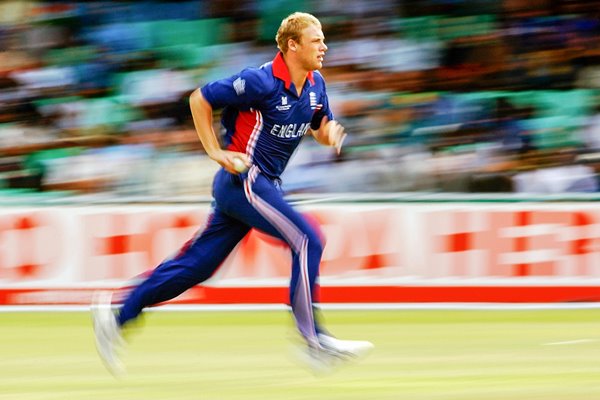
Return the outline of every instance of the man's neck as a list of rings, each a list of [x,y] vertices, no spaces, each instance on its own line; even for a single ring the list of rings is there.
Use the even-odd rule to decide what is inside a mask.
[[[294,85],[296,89],[298,97],[302,92],[309,71],[307,71],[299,65],[299,63],[295,61],[293,57],[288,56],[284,56],[284,60],[288,68],[290,76],[291,81]]]

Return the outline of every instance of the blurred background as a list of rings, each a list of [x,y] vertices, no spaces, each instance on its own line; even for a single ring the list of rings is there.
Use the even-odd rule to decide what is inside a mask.
[[[217,399],[455,399],[580,400],[599,399],[600,207],[600,0],[300,0],[58,1],[0,0],[0,355],[0,398],[5,399]],[[349,134],[341,155],[307,137],[282,177],[284,189],[304,201],[302,208],[327,236],[320,276],[328,326],[342,338],[372,340],[378,350],[363,364],[324,379],[311,379],[285,359],[291,321],[287,313],[250,312],[149,313],[145,333],[137,335],[126,360],[132,375],[115,385],[95,355],[88,306],[96,289],[121,289],[175,251],[208,217],[211,183],[218,166],[206,156],[194,130],[188,103],[189,93],[208,82],[272,60],[277,50],[274,37],[281,20],[294,11],[309,11],[321,19],[328,49],[323,70],[333,111]],[[258,230],[247,235],[211,281],[190,289],[173,305],[239,306],[249,302],[274,307],[288,300],[289,250]],[[516,203],[505,198],[551,200],[544,204]],[[64,306],[78,306],[87,313],[57,313]],[[553,202],[581,197],[589,203]],[[335,310],[344,305],[356,310]]]
[[[99,195],[172,196],[207,196],[217,164],[206,158],[193,128],[188,101],[189,93],[207,82],[271,60],[277,51],[274,36],[282,18],[296,10],[312,12],[321,20],[329,49],[323,70],[335,115],[350,135],[340,156],[308,139],[300,148],[283,177],[285,189],[292,193],[363,192],[541,193],[598,192],[600,167],[600,1],[578,0],[375,0],[298,0],[205,1],[1,1],[0,7],[0,195],[38,193],[43,196]]]

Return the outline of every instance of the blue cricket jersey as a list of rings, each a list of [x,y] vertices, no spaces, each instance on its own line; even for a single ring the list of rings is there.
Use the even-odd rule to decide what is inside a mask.
[[[290,77],[289,71],[280,52],[273,61],[265,64],[258,68],[246,68],[239,73],[228,78],[211,82],[201,88],[202,94],[214,109],[224,108],[222,115],[222,123],[225,129],[225,144],[228,150],[246,153],[253,164],[258,166],[263,174],[272,179],[279,178],[299,143],[310,127],[317,130],[324,115],[332,121],[334,117],[329,107],[324,79],[318,71],[309,72],[302,93],[298,96]]]

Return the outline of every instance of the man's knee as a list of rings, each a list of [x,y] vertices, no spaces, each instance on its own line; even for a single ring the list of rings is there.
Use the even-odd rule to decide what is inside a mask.
[[[319,258],[320,258],[323,252],[324,248],[324,242],[319,235],[318,235],[313,232],[311,234],[307,235],[308,245],[308,250],[309,254],[317,255],[317,253]]]
[[[306,221],[310,227],[312,231],[311,230],[312,235],[317,237],[322,243],[323,248],[324,247],[326,240],[325,236],[322,231],[321,228],[320,222],[317,217],[313,215],[308,213],[304,213],[303,216]]]

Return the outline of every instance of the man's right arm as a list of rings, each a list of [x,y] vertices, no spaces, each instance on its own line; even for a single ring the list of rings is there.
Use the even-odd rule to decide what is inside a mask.
[[[240,158],[247,166],[251,166],[248,157],[243,153],[229,151],[221,149],[221,145],[213,128],[213,109],[210,103],[204,97],[200,89],[196,89],[190,96],[190,106],[195,128],[198,136],[208,156],[219,164],[229,172],[233,174],[238,174],[234,165],[234,158]]]

